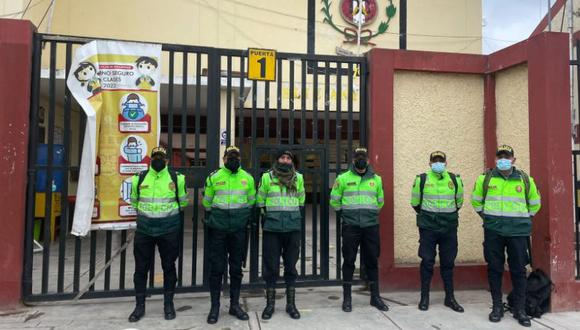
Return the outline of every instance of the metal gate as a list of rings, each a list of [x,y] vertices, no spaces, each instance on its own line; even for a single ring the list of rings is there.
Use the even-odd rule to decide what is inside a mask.
[[[182,246],[178,263],[178,292],[208,291],[208,266],[200,195],[207,175],[219,167],[223,149],[226,145],[235,144],[241,149],[243,166],[258,179],[261,173],[271,165],[273,151],[283,146],[294,150],[299,156],[298,170],[305,174],[307,203],[299,265],[299,286],[336,285],[340,283],[340,232],[333,212],[329,212],[328,199],[330,187],[336,175],[347,168],[354,147],[366,144],[366,58],[277,53],[276,82],[249,81],[246,77],[247,51],[168,44],[162,44],[162,61],[163,72],[161,92],[161,143],[167,147],[171,166],[186,176],[187,186],[194,204],[186,209]],[[72,97],[65,84],[75,48],[94,39],[41,34],[35,34],[34,39],[27,200],[23,294],[24,301],[37,301],[127,296],[133,295],[132,283],[133,263],[132,246],[117,255],[116,251],[127,241],[128,231],[92,231],[89,237],[80,239],[69,234],[73,213],[86,118],[81,108]],[[257,227],[252,231],[249,262],[243,284],[243,288],[260,288],[260,231]],[[154,295],[162,292],[160,262],[158,256],[149,276],[149,292]],[[112,265],[99,274],[107,262]],[[90,282],[97,274],[97,280],[89,287]]]

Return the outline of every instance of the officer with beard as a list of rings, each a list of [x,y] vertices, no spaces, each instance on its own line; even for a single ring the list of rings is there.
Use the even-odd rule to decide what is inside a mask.
[[[220,298],[223,277],[227,262],[229,266],[230,282],[230,303],[229,314],[241,320],[249,320],[248,314],[240,306],[239,301],[242,276],[242,266],[246,251],[246,228],[249,222],[255,202],[255,189],[253,176],[240,167],[241,157],[239,149],[233,146],[226,148],[223,160],[225,166],[210,174],[206,181],[203,199],[202,203],[206,211],[206,223],[208,227],[210,274],[209,282],[211,299],[211,308],[206,321],[210,324],[214,324],[218,321],[220,304]]]
[[[342,269],[343,275],[343,301],[342,308],[344,312],[352,312],[351,290],[357,252],[360,244],[361,252],[366,270],[371,293],[370,304],[382,311],[387,311],[388,307],[382,300],[379,293],[378,280],[378,260],[380,249],[378,214],[384,203],[384,196],[381,177],[375,173],[368,163],[368,153],[366,148],[359,147],[355,150],[352,165],[348,170],[337,177],[332,189],[330,204],[337,213],[337,217],[342,220],[342,235],[343,243],[342,247],[343,263]]]
[[[303,176],[294,169],[294,157],[291,151],[285,150],[278,154],[275,164],[271,170],[263,174],[258,190],[257,203],[263,214],[263,251],[262,255],[263,277],[266,283],[266,294],[267,304],[262,314],[263,319],[270,319],[275,310],[275,285],[279,276],[280,256],[282,256],[284,263],[284,277],[286,285],[286,312],[294,319],[300,319],[300,314],[295,305],[295,284],[297,276],[296,264],[298,260],[301,235],[301,230],[304,213],[305,192]]]

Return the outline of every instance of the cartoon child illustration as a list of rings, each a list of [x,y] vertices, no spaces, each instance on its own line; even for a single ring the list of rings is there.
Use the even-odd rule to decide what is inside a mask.
[[[127,140],[127,141],[126,145],[122,148],[127,157],[127,160],[132,163],[138,163],[142,161],[142,149],[138,147],[138,142],[136,138],[132,136],[130,136]]]
[[[125,102],[123,103],[122,116],[126,119],[130,121],[136,121],[142,119],[145,115],[143,107],[145,104],[141,102],[139,95],[134,93],[130,93],[127,97]]]
[[[157,69],[158,65],[157,61],[153,58],[142,56],[137,59],[136,62],[137,69],[141,75],[135,82],[136,86],[142,89],[151,89],[155,85],[155,81],[151,77],[152,73]]]
[[[94,95],[101,92],[101,79],[97,76],[97,72],[95,67],[92,63],[88,62],[80,62],[79,67],[75,70],[74,74],[77,79],[83,87],[87,84],[87,91],[92,93]]]

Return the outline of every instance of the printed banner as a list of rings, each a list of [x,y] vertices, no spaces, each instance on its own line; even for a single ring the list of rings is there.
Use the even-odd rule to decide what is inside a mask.
[[[136,211],[130,206],[131,180],[133,175],[147,169],[150,161],[150,150],[158,145],[160,131],[159,118],[159,102],[161,45],[98,40],[90,42],[76,50],[72,65],[67,80],[67,85],[74,97],[82,107],[87,117],[72,230],[73,235],[84,236],[91,230],[99,229],[116,230],[135,228]]]

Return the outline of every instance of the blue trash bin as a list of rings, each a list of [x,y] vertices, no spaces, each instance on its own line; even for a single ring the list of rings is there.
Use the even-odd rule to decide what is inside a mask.
[[[64,171],[61,169],[53,169],[51,181],[49,188],[57,192],[62,192],[64,181]],[[64,145],[58,144],[53,144],[53,159],[52,166],[63,166],[65,159],[64,160],[65,152]],[[47,170],[43,169],[38,170],[36,177],[35,186],[36,192],[46,192],[47,176]],[[48,165],[48,144],[39,144],[37,148],[37,165]]]

